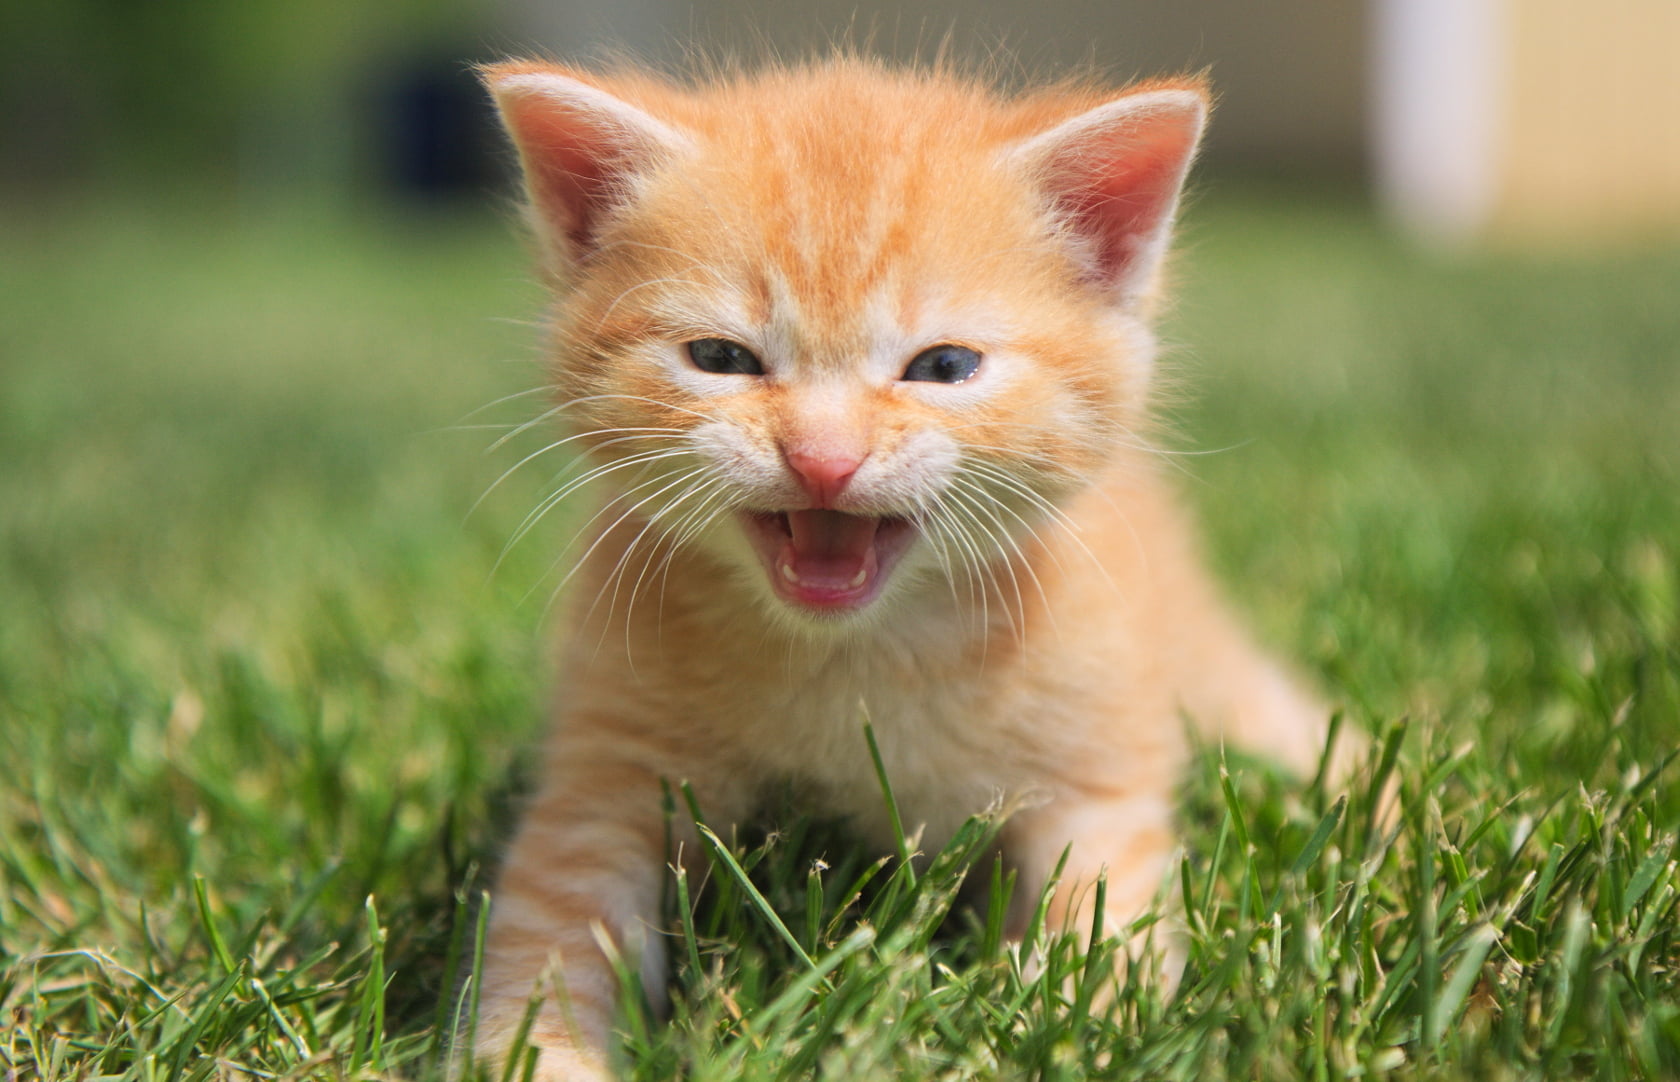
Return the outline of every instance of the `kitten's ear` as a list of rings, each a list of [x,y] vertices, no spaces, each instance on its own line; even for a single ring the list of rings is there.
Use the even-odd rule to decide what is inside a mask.
[[[595,248],[604,217],[626,197],[631,181],[643,171],[688,149],[688,137],[646,112],[586,82],[551,67],[516,62],[486,66],[479,71],[494,98],[503,123],[518,150],[526,188],[540,237],[563,269]]]
[[[1151,291],[1168,244],[1178,198],[1205,123],[1210,101],[1204,86],[1193,84],[1137,91],[1094,108],[1011,147],[1009,158],[1027,169],[1062,219],[1078,259],[1090,278],[1123,304],[1134,302]]]

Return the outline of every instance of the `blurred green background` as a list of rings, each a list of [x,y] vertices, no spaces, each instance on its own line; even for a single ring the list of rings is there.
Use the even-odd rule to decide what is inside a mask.
[[[1655,227],[1594,244],[1420,245],[1375,209],[1371,186],[1366,9],[1338,3],[1063,3],[1053,12],[1000,1],[902,10],[831,3],[369,4],[56,1],[0,5],[0,963],[0,1059],[29,1078],[145,1068],[159,1049],[201,1049],[277,1072],[297,1063],[254,1001],[223,1000],[206,929],[220,920],[276,988],[293,986],[340,1064],[385,1028],[428,1050],[455,892],[479,886],[505,819],[503,800],[546,711],[547,610],[565,512],[504,555],[503,548],[562,465],[539,461],[495,482],[545,437],[540,430],[488,451],[501,434],[540,411],[542,379],[537,324],[543,303],[510,202],[507,160],[467,63],[542,47],[573,57],[615,42],[662,61],[694,42],[749,52],[851,37],[898,56],[934,51],[949,27],[959,52],[1013,45],[1026,72],[1097,58],[1123,75],[1210,65],[1224,96],[1180,237],[1179,294],[1162,332],[1185,391],[1172,411],[1184,490],[1204,519],[1214,559],[1252,620],[1366,728],[1410,718],[1426,759],[1456,749],[1433,815],[1459,838],[1469,810],[1500,803],[1508,825],[1471,848],[1476,875],[1530,880],[1567,796],[1593,807],[1680,746],[1680,248]],[[1609,995],[1591,991],[1535,1056],[1599,1047]],[[1658,868],[1680,814],[1680,789],[1661,784],[1637,796]],[[1532,1063],[1526,1030],[1487,1043],[1467,1028],[1465,1058]],[[152,986],[221,1021],[195,1035],[149,1006]],[[1218,816],[1191,794],[1187,848],[1209,853]],[[361,906],[372,895],[386,930],[373,934]],[[1644,958],[1659,985],[1674,966]],[[379,993],[390,965],[390,1026]]]
[[[0,18],[0,147],[0,683],[14,755],[39,763],[52,743],[105,731],[63,720],[84,687],[105,688],[108,710],[179,728],[241,666],[305,695],[328,642],[394,651],[388,687],[436,741],[422,705],[449,694],[493,696],[478,725],[522,735],[539,724],[543,617],[560,525],[497,558],[554,473],[544,464],[518,470],[468,513],[531,442],[483,453],[500,432],[534,414],[542,380],[536,330],[542,304],[511,209],[507,160],[468,62],[527,49],[544,33],[555,53],[587,54],[614,40],[666,60],[686,42],[742,51],[852,38],[899,56],[943,47],[979,55],[1015,39],[1023,69],[1079,60],[1116,39],[1114,62],[1157,71],[1209,63],[1227,97],[1181,233],[1180,296],[1163,332],[1189,393],[1176,409],[1188,495],[1204,510],[1216,556],[1258,621],[1375,721],[1409,713],[1468,724],[1498,706],[1528,720],[1490,730],[1502,742],[1569,730],[1555,679],[1609,652],[1658,689],[1633,716],[1674,736],[1673,685],[1672,649],[1680,376],[1680,249],[1659,234],[1597,248],[1420,248],[1372,210],[1361,149],[1367,20],[1354,9],[1302,0],[1263,17],[1224,1],[1174,7],[1069,5],[1060,24],[1004,2],[914,13],[732,4],[232,4],[66,1],[6,7]],[[424,678],[432,665],[497,679],[485,688]],[[62,759],[97,778],[111,759],[87,749]],[[398,738],[366,718],[347,729],[372,742]]]
[[[1120,78],[1215,66],[1230,118],[1211,138],[1215,156],[1296,171],[1360,169],[1364,17],[1354,5],[1333,12],[1320,0],[1297,0],[1261,17],[1230,0],[1185,5],[1058,3],[1045,7],[1006,2],[878,3],[607,0],[407,0],[401,3],[211,3],[200,0],[65,0],[7,6],[0,18],[0,181],[12,201],[61,200],[92,184],[132,195],[153,195],[158,184],[249,201],[371,186],[389,191],[458,191],[485,183],[493,168],[482,103],[467,69],[470,62],[534,53],[580,59],[622,51],[667,66],[697,52],[713,56],[805,55],[844,41],[902,59],[946,52],[969,58],[1012,57],[999,68],[1008,80],[1092,62]]]

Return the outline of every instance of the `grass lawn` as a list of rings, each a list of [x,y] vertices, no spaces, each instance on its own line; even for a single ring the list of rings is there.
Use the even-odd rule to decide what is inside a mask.
[[[637,1077],[742,1078],[1659,1078],[1680,1076],[1680,792],[1671,760],[1680,746],[1680,251],[1548,260],[1417,258],[1336,198],[1236,197],[1218,186],[1192,209],[1169,340],[1194,392],[1180,408],[1186,491],[1203,511],[1214,556],[1264,635],[1307,663],[1353,724],[1380,734],[1405,811],[1383,830],[1358,791],[1346,805],[1251,762],[1204,756],[1184,789],[1189,971],[1171,1000],[1137,984],[1098,995],[1102,961],[1052,943],[1042,973],[1022,972],[986,909],[990,864],[973,867],[980,903],[945,919],[967,861],[955,851],[919,871],[848,855],[828,829],[802,826],[718,856],[709,887],[674,883],[676,999],[667,1025],[627,1005],[624,1052]],[[0,209],[0,1062],[8,1080],[423,1076],[436,1070],[452,1023],[455,960],[471,953],[476,899],[543,718],[552,552],[564,529],[550,521],[496,562],[551,474],[522,468],[467,513],[527,443],[484,452],[497,430],[534,412],[530,397],[472,410],[539,383],[532,319],[541,301],[507,222],[340,214],[257,215],[115,203],[50,214]]]

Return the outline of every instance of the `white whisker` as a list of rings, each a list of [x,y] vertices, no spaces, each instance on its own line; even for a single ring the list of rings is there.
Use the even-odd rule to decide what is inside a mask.
[[[629,297],[640,290],[659,285],[674,284],[693,286],[697,284],[691,280],[679,277],[663,277],[643,281],[628,287],[610,302],[606,310],[595,323],[595,331],[599,333],[618,306]]]
[[[972,504],[996,525],[998,533],[1015,557],[1014,561],[1006,560],[1014,587],[1017,603],[1020,607],[1023,621],[1026,614],[1015,566],[1017,562],[1030,579],[1054,625],[1053,613],[1043,584],[1013,533],[993,509],[1001,510],[1014,518],[1034,541],[1040,541],[1036,529],[1005,503],[996,500],[976,481],[959,473],[952,478],[953,489],[963,489],[974,497]],[[1041,543],[1041,550],[1049,552]]]
[[[655,462],[688,454],[686,447],[643,452],[596,467],[571,480],[543,500],[525,517],[503,548],[493,568],[498,567],[515,545],[550,511],[574,491],[595,480],[623,469],[642,466]]]
[[[983,569],[983,562],[978,549],[959,518],[953,514],[945,499],[940,499],[926,506],[926,510],[940,527],[938,532],[950,543],[962,561],[966,578],[969,584],[972,606],[977,600],[981,615],[981,627],[989,626],[989,604],[987,600]]]
[[[979,460],[968,460],[962,468],[987,478],[1024,499],[1034,508],[1044,513],[1048,521],[1057,526],[1072,545],[1078,549],[1102,575],[1111,587],[1116,587],[1106,566],[1091,550],[1080,535],[1081,527],[1059,507],[1045,497],[1026,486],[997,467]]]
[[[1025,606],[1014,562],[1010,560],[1005,545],[1024,561],[1024,556],[1012,537],[986,505],[989,499],[983,490],[959,476],[952,478],[952,486],[948,491],[953,503],[965,511],[969,520],[995,554],[985,565],[992,571],[993,582],[998,582],[997,569],[1000,564],[1009,574],[1011,588],[1016,604],[1012,611],[1007,604],[1007,599],[1000,596],[1004,611],[1018,640],[1023,641],[1024,626],[1017,621],[1025,618]],[[1001,539],[980,517],[982,513],[994,521],[1002,535]],[[983,499],[977,500],[973,496],[977,493]]]
[[[470,411],[462,416],[457,423],[463,423],[482,413],[505,403],[537,394],[552,393],[553,387],[546,383],[520,391],[501,396]]]
[[[486,448],[485,454],[493,453],[513,439],[564,411],[567,407],[568,403],[561,403],[551,407],[537,415],[510,429]]]
[[[641,586],[661,542],[667,545],[674,544],[673,535],[677,524],[687,521],[688,511],[679,515],[675,523],[667,524],[661,520],[673,513],[698,492],[702,492],[721,483],[716,476],[708,476],[711,472],[709,467],[703,464],[686,473],[681,480],[685,483],[693,481],[696,477],[700,478],[699,484],[690,486],[680,493],[665,506],[654,510],[649,516],[649,526],[659,526],[661,536],[649,552],[635,583],[631,586],[629,606],[626,611],[627,653],[630,615],[641,590]],[[609,607],[608,618],[615,609],[618,589],[615,585],[612,603]]]
[[[662,545],[664,552],[659,561],[659,606],[656,612],[656,628],[661,635],[663,627],[665,588],[668,582],[668,571],[674,555],[690,542],[695,535],[716,517],[707,511],[729,490],[726,479],[714,475],[706,478],[678,496],[661,514],[668,515],[688,500],[695,499],[696,503],[683,511],[673,520],[663,525]],[[631,607],[641,595],[643,584],[653,567],[657,546],[649,554],[631,590]],[[630,650],[629,611],[626,612],[626,651]]]
[[[468,512],[469,518],[492,492],[517,470],[537,458],[555,449],[587,436],[600,435],[604,432],[637,433],[604,442],[597,450],[619,443],[640,439],[678,438],[683,434],[680,430],[655,428],[625,428],[582,432],[551,442],[521,459],[501,474],[474,502]]]
[[[556,586],[550,597],[550,604],[587,563],[591,556],[614,530],[648,503],[670,489],[686,482],[693,472],[699,471],[704,467],[695,467],[695,471],[685,474],[632,504],[611,523],[603,529]],[[625,495],[665,479],[661,477],[630,490]],[[616,501],[603,510],[608,510],[619,505]],[[589,521],[600,517],[599,513]]]
[[[654,533],[654,540],[643,563],[644,574],[664,537],[659,532],[659,517],[671,508],[655,508],[649,513],[643,526],[622,550],[581,621],[587,624],[595,613],[609,584],[613,587],[601,625],[601,634],[596,645],[597,654],[604,644],[607,632],[610,628],[624,582],[624,576],[633,555],[650,533]],[[632,510],[636,510],[672,487],[689,483],[693,478],[706,474],[706,466],[700,465],[680,476],[669,485],[636,504]],[[632,587],[625,615],[626,657],[634,670],[631,646],[631,618],[641,578],[639,574],[636,586]],[[610,532],[628,516],[623,516],[606,530]],[[688,494],[684,493],[669,505],[674,507]],[[555,593],[566,584],[564,579]],[[579,562],[588,557],[587,551]]]
[[[687,516],[688,525],[673,530],[672,542],[661,562],[659,592],[660,605],[657,623],[662,633],[665,596],[668,590],[670,569],[675,557],[681,549],[696,537],[729,508],[730,485],[722,478],[718,478],[713,488]]]
[[[685,413],[704,420],[712,420],[711,415],[651,397],[618,393],[601,393],[571,399],[561,405],[561,409],[568,409],[574,406],[605,401],[624,401],[639,402],[678,412]]]

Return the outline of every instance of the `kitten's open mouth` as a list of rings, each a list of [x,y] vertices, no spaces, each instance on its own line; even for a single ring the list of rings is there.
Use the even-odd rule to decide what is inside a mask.
[[[882,589],[890,572],[913,538],[913,527],[906,519],[851,514],[837,511],[808,509],[775,513],[747,512],[741,514],[746,533],[764,563],[773,589],[785,600],[810,609],[834,611],[857,610],[872,602]]]

